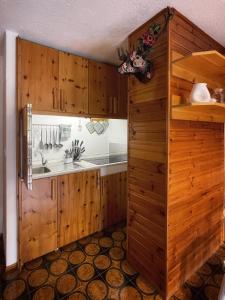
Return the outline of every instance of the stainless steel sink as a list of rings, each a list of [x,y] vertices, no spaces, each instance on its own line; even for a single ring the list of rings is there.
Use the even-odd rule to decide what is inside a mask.
[[[41,167],[37,167],[32,169],[32,173],[35,174],[42,174],[51,172],[49,168],[43,166]]]

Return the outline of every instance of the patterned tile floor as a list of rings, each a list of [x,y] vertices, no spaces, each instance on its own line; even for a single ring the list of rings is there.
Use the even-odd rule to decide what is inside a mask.
[[[160,300],[161,298],[154,287],[144,281],[144,279],[133,270],[126,260],[126,228],[122,226],[117,226],[109,230],[96,234],[73,243],[63,248],[56,252],[51,253],[26,264],[20,273],[14,271],[3,275],[1,283],[1,299],[6,300],[20,299],[23,300],[27,299],[42,300],[60,299],[79,300],[87,299],[94,300],[112,299],[131,300]],[[225,247],[221,247],[217,253],[195,274],[185,283],[184,287],[171,298],[171,300],[197,299],[199,300],[208,299],[216,300],[219,290],[223,275],[222,265],[221,263],[225,257]]]

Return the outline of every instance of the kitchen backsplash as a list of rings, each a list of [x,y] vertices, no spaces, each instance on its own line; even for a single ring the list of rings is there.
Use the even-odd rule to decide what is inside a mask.
[[[47,133],[47,144],[52,144],[56,141],[59,145],[59,127],[64,129],[64,134],[61,140],[62,147],[52,147],[52,149],[46,149],[42,150],[46,159],[50,162],[63,160],[64,156],[64,151],[72,146],[72,141],[76,140],[83,141],[83,145],[85,148],[85,152],[83,153],[81,158],[94,157],[112,154],[127,153],[127,120],[122,120],[108,119],[105,123],[104,120],[100,122],[99,126],[95,126],[97,130],[93,132],[89,118],[69,117],[38,115],[33,115],[33,135],[32,150],[33,162],[37,163],[41,161],[40,151],[41,131],[42,133],[42,139],[44,146],[46,143],[46,131]],[[47,126],[49,125],[55,125],[53,126]]]

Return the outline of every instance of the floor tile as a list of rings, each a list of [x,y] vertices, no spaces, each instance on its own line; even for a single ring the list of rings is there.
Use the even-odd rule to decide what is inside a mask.
[[[74,300],[78,299],[83,300],[87,299],[92,300],[118,299],[123,300],[161,300],[161,297],[154,286],[149,283],[135,271],[126,259],[126,226],[116,225],[111,228],[67,245],[42,257],[25,264],[21,272],[15,271],[3,274],[0,290],[4,300],[13,299],[29,300],[52,299],[60,300],[65,299]],[[180,290],[175,293],[170,300],[187,300],[191,299],[202,300],[216,300],[224,274],[223,263],[225,259],[225,247],[224,245],[194,274],[193,274]]]

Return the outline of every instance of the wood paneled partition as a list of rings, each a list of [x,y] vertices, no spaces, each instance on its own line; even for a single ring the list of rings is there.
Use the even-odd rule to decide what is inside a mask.
[[[171,120],[169,132],[169,171],[168,216],[168,248],[167,257],[168,281],[167,285],[169,294],[177,290],[181,284],[186,280],[214,253],[221,243],[224,181],[224,140],[223,133],[224,123],[196,122],[175,120]],[[177,12],[170,24],[170,60],[178,56],[184,56],[197,51],[216,50],[224,54],[224,49],[217,43],[193,24]],[[173,76],[171,71],[170,82],[170,94],[180,95],[186,101],[192,87],[192,83]]]
[[[225,54],[225,49],[178,12],[174,11],[174,15],[167,29],[160,38],[150,56],[155,66],[155,75],[148,84],[139,83],[132,75],[129,80],[129,140],[128,181],[128,259],[140,273],[159,288],[164,299],[168,299],[216,250],[222,242],[222,229],[224,186],[224,123],[172,120],[170,111],[173,95],[179,96],[183,102],[187,101],[192,87],[192,82],[173,76],[171,65],[173,60],[198,51],[215,50]],[[139,37],[147,30],[150,25],[163,19],[164,10],[129,36],[130,51],[134,48]]]
[[[129,116],[128,187],[129,198],[128,207],[128,259],[141,274],[150,279],[158,285],[161,290],[165,290],[166,280],[166,212],[167,206],[166,202],[167,162],[167,121],[168,85],[168,32],[165,32],[160,38],[151,57],[154,63],[155,71],[155,75],[150,83],[146,84],[141,83],[134,77],[130,77],[129,86]],[[146,23],[131,35],[129,41],[130,49],[133,49],[137,43],[138,38],[148,29],[150,23]],[[163,22],[164,18],[163,14],[159,14],[151,22]]]

